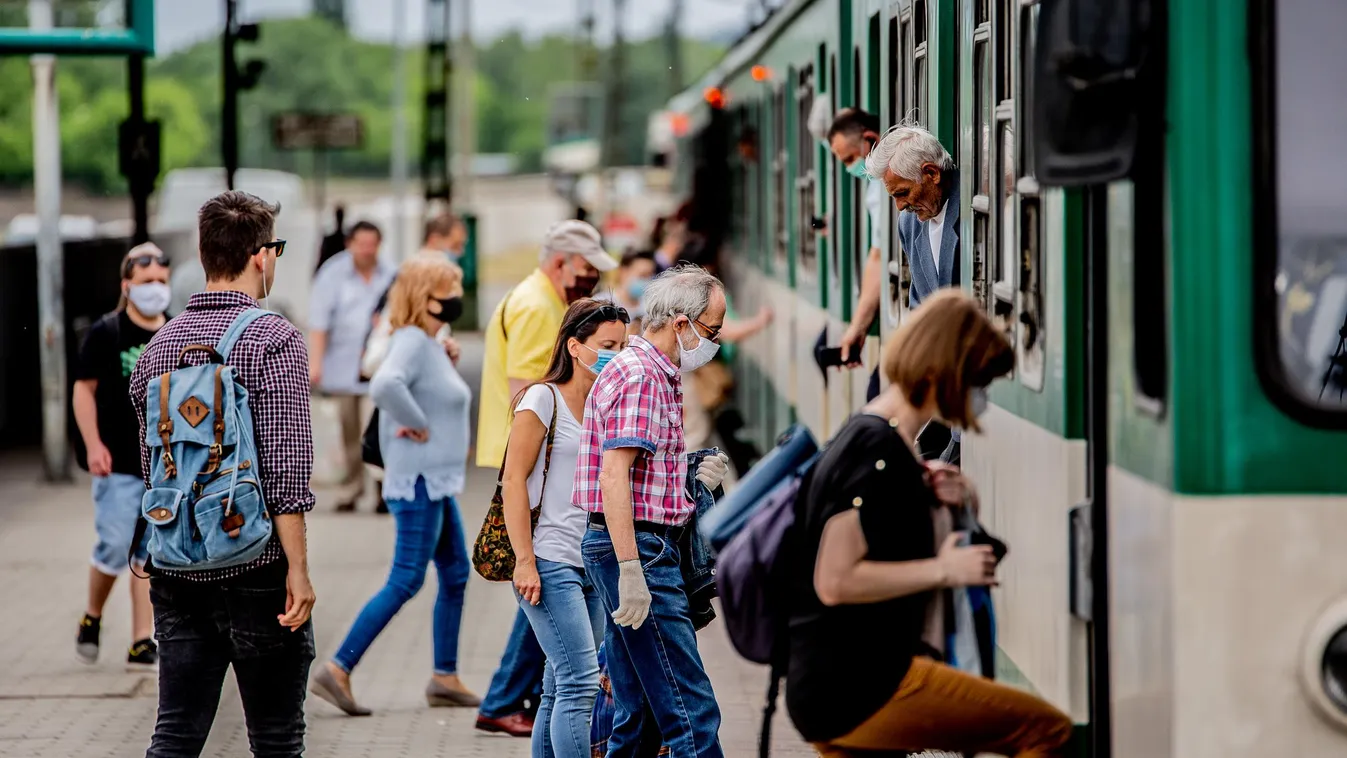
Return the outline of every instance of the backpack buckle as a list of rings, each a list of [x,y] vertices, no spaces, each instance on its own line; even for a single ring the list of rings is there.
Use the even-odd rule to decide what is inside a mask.
[[[223,456],[223,446],[218,443],[210,445],[207,464],[200,473],[204,475],[214,474],[218,469]]]
[[[166,447],[161,456],[161,460],[164,466],[165,480],[174,479],[177,475],[176,464],[174,460],[170,449]]]

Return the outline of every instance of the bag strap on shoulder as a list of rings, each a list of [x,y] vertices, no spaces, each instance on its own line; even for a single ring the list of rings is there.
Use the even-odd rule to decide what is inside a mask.
[[[506,316],[509,302],[514,291],[514,287],[506,293],[502,301],[500,320],[503,339],[508,342],[508,331],[506,325]]]
[[[244,331],[255,321],[262,317],[270,315],[278,315],[273,312],[254,307],[246,309],[237,316],[223,335],[217,344],[216,350],[223,360],[227,361],[231,350]]]
[[[554,403],[551,421],[549,425],[546,443],[544,464],[542,482],[540,490],[540,507],[542,497],[544,496],[553,450],[559,407],[561,400],[557,390],[553,385],[547,384],[548,388],[552,392]]]

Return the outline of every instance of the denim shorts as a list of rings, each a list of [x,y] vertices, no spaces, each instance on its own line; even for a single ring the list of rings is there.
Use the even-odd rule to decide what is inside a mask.
[[[92,566],[104,574],[115,576],[127,569],[128,554],[137,521],[140,517],[141,503],[145,490],[144,481],[138,476],[114,473],[107,476],[93,478],[92,490],[94,509],[94,522],[97,538],[91,557]],[[147,557],[148,529],[136,551],[136,563],[143,565]]]

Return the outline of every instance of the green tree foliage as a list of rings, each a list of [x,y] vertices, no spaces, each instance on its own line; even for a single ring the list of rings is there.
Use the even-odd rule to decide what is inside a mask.
[[[393,48],[361,41],[324,18],[312,17],[265,22],[258,44],[240,44],[240,59],[263,59],[268,66],[258,87],[240,96],[240,153],[242,165],[310,174],[314,167],[312,155],[272,150],[270,121],[273,114],[294,110],[359,113],[365,122],[365,143],[361,149],[328,155],[327,171],[334,176],[384,176],[389,170],[392,140]],[[475,87],[478,151],[512,153],[522,171],[539,171],[545,146],[549,95],[553,84],[580,80],[580,53],[573,39],[554,35],[531,40],[512,32],[479,47],[475,54],[478,71]],[[124,193],[126,183],[117,170],[117,127],[127,115],[126,64],[122,58],[70,58],[57,62],[64,171],[67,179],[101,192]],[[148,64],[146,115],[163,121],[162,169],[220,165],[221,56],[218,38],[211,38]],[[656,38],[628,44],[626,55],[627,77],[621,123],[622,155],[631,163],[642,162],[647,119],[672,93],[663,41]],[[0,184],[25,185],[32,181],[32,81],[26,58],[0,58]],[[416,48],[406,54],[410,159],[420,161],[425,54]],[[684,70],[698,76],[718,58],[723,49],[711,43],[684,42]],[[599,51],[595,70],[600,78],[612,69],[608,51]]]

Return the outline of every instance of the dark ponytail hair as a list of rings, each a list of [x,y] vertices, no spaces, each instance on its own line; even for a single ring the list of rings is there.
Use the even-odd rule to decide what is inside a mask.
[[[516,407],[528,390],[538,384],[565,384],[573,378],[575,369],[572,358],[567,348],[569,340],[573,338],[582,343],[595,334],[601,326],[609,322],[599,318],[592,317],[599,309],[612,304],[588,298],[582,298],[572,303],[567,310],[563,319],[547,370],[543,378],[526,386],[512,401],[511,408]]]

